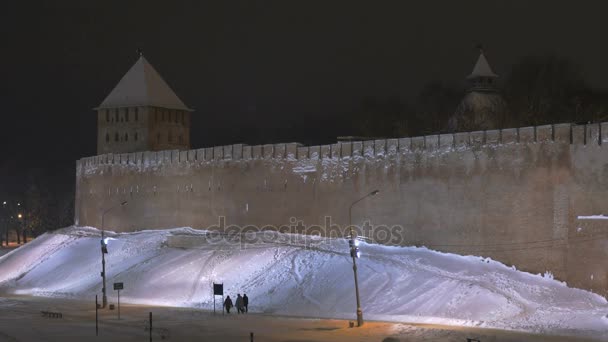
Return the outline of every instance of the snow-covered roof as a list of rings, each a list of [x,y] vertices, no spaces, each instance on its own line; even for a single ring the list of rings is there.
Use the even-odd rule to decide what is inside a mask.
[[[99,106],[98,108],[109,108],[135,106],[150,106],[191,111],[178,97],[147,60],[141,55],[137,61],[122,78],[115,87]]]
[[[498,77],[498,75],[493,72],[482,50],[471,74],[466,78],[470,79],[480,77]]]

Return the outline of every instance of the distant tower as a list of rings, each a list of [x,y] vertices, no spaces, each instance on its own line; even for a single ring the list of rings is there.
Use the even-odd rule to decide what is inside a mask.
[[[171,149],[178,149],[182,150],[190,148],[190,136],[191,110],[182,102],[139,51],[140,55],[137,61],[122,78],[111,92],[97,108],[98,122],[97,154],[112,153],[124,153],[140,151],[153,151]]]
[[[479,46],[480,54],[471,74],[466,78],[470,85],[467,93],[456,110],[449,123],[449,127],[451,131],[469,131],[493,129],[500,128],[505,124],[507,117],[507,106],[497,87],[496,82],[498,75],[493,72],[484,54],[483,49]]]

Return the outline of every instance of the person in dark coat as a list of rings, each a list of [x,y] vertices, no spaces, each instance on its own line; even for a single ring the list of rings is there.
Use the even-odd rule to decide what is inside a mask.
[[[244,313],[244,309],[243,296],[242,298],[240,294],[237,294],[237,297],[235,305],[237,309],[237,311],[240,315],[240,313]]]
[[[246,314],[248,311],[248,298],[246,294],[244,294],[243,297],[243,302]]]
[[[230,313],[230,309],[233,307],[233,303],[230,297],[231,296],[227,296],[227,297],[224,302],[224,307],[225,307],[228,314]]]

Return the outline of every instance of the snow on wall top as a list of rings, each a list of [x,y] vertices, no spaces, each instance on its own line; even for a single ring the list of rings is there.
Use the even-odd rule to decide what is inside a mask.
[[[152,106],[165,108],[191,111],[178,97],[163,79],[160,75],[144,57],[142,55],[122,78],[116,86],[100,105],[98,108],[109,108],[135,106]]]
[[[446,153],[452,151],[460,151],[481,146],[496,146],[501,145],[551,142],[578,145],[608,145],[608,122],[600,123],[579,125],[567,124],[558,124],[507,129],[443,134],[418,137],[347,142],[340,142],[331,145],[315,146],[304,146],[298,143],[284,143],[249,146],[242,144],[219,146],[183,151],[176,150],[152,151],[118,154],[107,154],[82,158],[76,163],[81,166],[92,166],[100,164],[145,164],[167,164],[202,161],[207,162],[225,160],[285,160],[297,162],[307,160],[378,158],[389,158],[399,153]]]

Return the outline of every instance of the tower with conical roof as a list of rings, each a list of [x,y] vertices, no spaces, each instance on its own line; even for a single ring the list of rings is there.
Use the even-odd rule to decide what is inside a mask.
[[[97,154],[112,153],[127,153],[141,151],[154,151],[170,149],[190,149],[190,134],[191,110],[183,103],[141,53],[138,59],[110,93],[97,108],[98,123]]]
[[[507,117],[507,105],[497,86],[496,81],[499,76],[492,70],[485,56],[483,49],[479,47],[480,53],[477,61],[471,73],[467,78],[469,85],[467,93],[456,110],[449,123],[449,129],[452,131],[470,131],[494,129],[500,128],[505,124]]]

